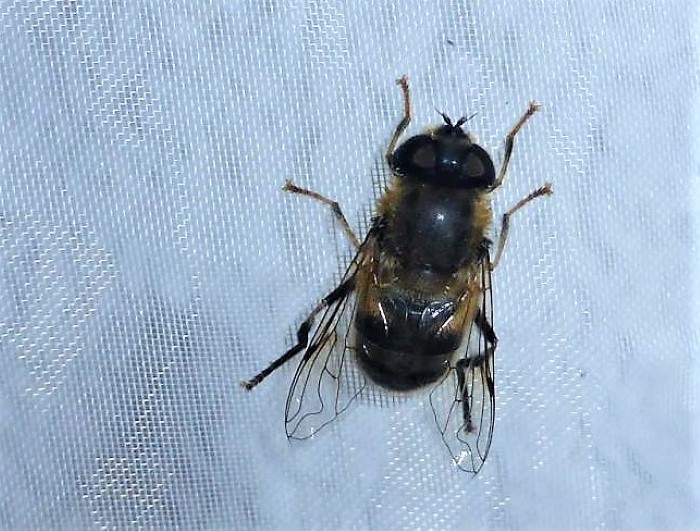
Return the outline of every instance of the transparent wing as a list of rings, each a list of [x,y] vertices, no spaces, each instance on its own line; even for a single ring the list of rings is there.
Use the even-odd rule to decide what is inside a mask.
[[[495,415],[494,374],[494,353],[497,341],[492,326],[492,302],[490,258],[487,251],[477,266],[475,277],[479,289],[472,292],[481,299],[475,308],[463,345],[460,349],[461,357],[451,364],[451,368],[430,393],[430,403],[441,435],[456,464],[461,470],[475,474],[480,470],[488,454],[492,439]]]
[[[358,302],[355,287],[357,276],[365,272],[373,259],[374,247],[374,230],[371,230],[346,272],[341,282],[351,286],[342,297],[328,305],[314,332],[294,376],[286,402],[285,419],[287,436],[292,439],[307,439],[333,420],[348,407],[353,400],[363,393],[367,386],[366,378],[354,363],[355,333],[353,324]]]

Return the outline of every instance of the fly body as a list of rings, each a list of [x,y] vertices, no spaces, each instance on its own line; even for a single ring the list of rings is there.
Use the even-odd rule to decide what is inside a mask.
[[[290,438],[307,439],[345,410],[355,398],[376,388],[399,394],[429,387],[431,405],[441,436],[459,469],[476,474],[489,454],[495,416],[494,355],[498,339],[493,329],[491,275],[504,250],[511,215],[535,198],[552,193],[549,183],[535,190],[503,215],[499,239],[492,259],[490,194],[503,183],[516,134],[540,106],[532,102],[506,137],[504,158],[498,174],[489,155],[464,128],[469,118],[463,117],[455,122],[441,112],[444,123],[397,145],[411,119],[410,91],[406,77],[397,80],[403,92],[404,116],[395,130],[385,155],[394,179],[377,204],[377,214],[365,239],[357,239],[337,203],[319,194],[287,182],[284,189],[328,204],[357,251],[338,287],[323,298],[299,328],[296,345],[242,386],[250,390],[276,369],[301,353],[301,359],[290,388],[285,415],[287,434]]]

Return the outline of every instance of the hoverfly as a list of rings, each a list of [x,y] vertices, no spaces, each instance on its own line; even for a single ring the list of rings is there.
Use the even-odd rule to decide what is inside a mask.
[[[553,193],[548,183],[529,194],[504,214],[493,261],[491,257],[492,242],[487,235],[493,222],[489,194],[502,186],[517,133],[540,106],[533,101],[506,136],[504,158],[497,175],[490,155],[462,128],[470,117],[463,117],[454,122],[442,112],[443,123],[396,146],[411,120],[411,105],[407,77],[396,80],[403,93],[404,112],[386,151],[386,160],[393,174],[393,181],[378,201],[377,214],[364,240],[357,239],[336,201],[288,182],[283,190],[310,197],[328,205],[357,251],[338,286],[319,302],[297,331],[297,344],[251,379],[241,383],[249,391],[286,362],[302,353],[286,402],[285,421],[288,438],[307,439],[343,412],[356,397],[373,392],[403,393],[430,387],[430,402],[439,431],[457,466],[462,470],[476,474],[482,466],[490,449],[495,415],[494,360],[497,338],[493,328],[491,274],[503,255],[511,215],[536,198]]]

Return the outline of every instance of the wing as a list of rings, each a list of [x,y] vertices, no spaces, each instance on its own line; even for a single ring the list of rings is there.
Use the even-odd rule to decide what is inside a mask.
[[[307,439],[333,420],[349,406],[367,387],[367,379],[356,366],[354,357],[355,341],[354,320],[358,302],[355,288],[357,277],[370,269],[375,251],[377,221],[375,222],[344,275],[340,287],[346,286],[338,297],[329,296],[325,299],[330,301],[305,350],[291,384],[286,404],[285,419],[287,436],[292,439]]]
[[[480,300],[472,319],[463,346],[459,348],[463,355],[451,367],[444,377],[430,393],[430,403],[443,440],[451,454],[455,463],[461,470],[475,474],[480,470],[488,454],[492,439],[495,415],[494,374],[493,362],[497,339],[492,327],[492,301],[490,257],[487,250],[476,267],[475,281],[480,289],[471,291],[470,297],[479,296]]]

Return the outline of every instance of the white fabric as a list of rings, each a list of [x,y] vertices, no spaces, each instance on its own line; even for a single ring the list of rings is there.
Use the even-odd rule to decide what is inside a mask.
[[[690,529],[698,521],[698,351],[699,83],[697,2],[629,1],[333,1],[5,1],[0,2],[0,340],[3,367],[0,377],[0,527],[4,529],[145,528],[216,529]],[[356,231],[364,232],[385,172],[381,156],[403,109],[395,79],[404,73],[411,79],[415,114],[409,135],[438,120],[435,107],[453,116],[478,112],[468,126],[499,162],[505,133],[533,98],[544,105],[519,136],[505,186],[494,198],[499,213],[545,181],[552,181],[556,195],[533,204],[515,216],[504,260],[494,275],[497,413],[493,447],[485,466],[475,479],[454,469],[438,434],[424,393],[390,408],[358,403],[314,440],[289,445],[283,431],[284,400],[296,361],[281,369],[248,395],[238,385],[291,346],[293,332],[317,300],[333,288],[352,251],[324,206],[279,191],[286,178],[339,200]]]

